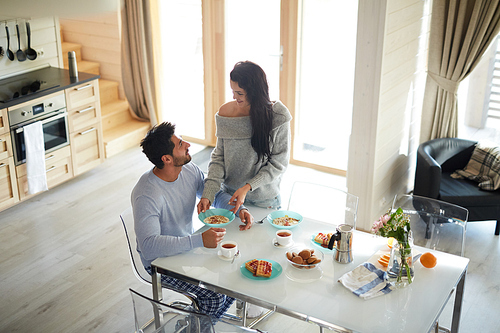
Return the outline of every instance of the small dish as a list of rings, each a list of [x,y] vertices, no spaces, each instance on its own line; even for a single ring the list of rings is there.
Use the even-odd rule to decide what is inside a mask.
[[[312,270],[319,267],[321,263],[324,259],[324,253],[321,251],[317,251],[313,249],[303,246],[296,246],[287,251],[285,254],[286,261],[288,262],[289,266],[299,270]],[[295,261],[290,260],[288,257],[289,253],[290,255],[294,254],[294,257],[299,256],[303,258],[301,254],[303,250],[308,250],[314,253],[309,253],[309,257],[305,259],[303,263],[299,263]],[[307,263],[307,260],[310,260],[311,257],[314,257],[315,261]]]
[[[275,261],[266,259],[257,259],[260,260],[265,260],[271,263],[272,265],[272,272],[270,277],[269,278],[265,277],[259,277],[255,276],[248,270],[246,268],[244,262],[240,267],[240,271],[242,275],[250,279],[259,281],[264,280],[268,280],[273,279],[281,275],[283,269],[281,265]]]
[[[228,257],[223,256],[220,250],[218,250],[217,254],[219,258],[220,259],[224,261],[231,261],[233,260],[233,257],[228,258]],[[235,257],[234,258],[237,259],[241,256],[241,253],[237,253]]]
[[[226,209],[218,208],[213,208],[215,209],[210,209],[206,211],[199,214],[198,217],[201,222],[210,227],[217,228],[223,227],[229,224],[233,221],[235,217],[234,213]],[[219,215],[224,216],[229,219],[229,222],[217,224],[212,224],[204,222],[205,219],[210,216],[214,216],[215,215]]]
[[[272,241],[273,246],[279,248],[288,248],[294,245],[294,241],[292,239],[291,242],[287,245],[281,245],[278,243],[276,238],[275,237]]]
[[[315,234],[311,235],[311,241],[312,243],[315,247],[328,252],[334,252],[332,251],[336,249],[335,244],[332,250],[327,247],[325,247],[318,243],[314,240],[315,238]]]
[[[279,210],[271,213],[267,216],[267,219],[270,224],[274,227],[280,229],[290,229],[294,228],[299,225],[302,221],[303,219],[302,215],[292,211],[283,210]],[[289,225],[288,226],[282,225],[278,225],[272,222],[277,218],[283,217],[287,216],[294,219],[296,219],[299,221],[295,224]]]

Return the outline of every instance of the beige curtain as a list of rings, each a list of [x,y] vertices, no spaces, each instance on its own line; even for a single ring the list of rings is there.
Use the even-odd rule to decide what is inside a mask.
[[[451,137],[456,137],[458,133],[458,113],[457,92],[460,81],[467,77],[478,63],[481,57],[500,30],[500,11],[499,0],[434,0],[433,3],[430,32],[428,62],[428,73],[423,104],[420,143],[434,138]]]
[[[152,36],[150,17],[149,0],[123,0],[122,17],[122,73],[124,89],[128,101],[131,107],[134,116],[139,119],[150,122],[154,126],[157,122],[154,91],[153,55]]]

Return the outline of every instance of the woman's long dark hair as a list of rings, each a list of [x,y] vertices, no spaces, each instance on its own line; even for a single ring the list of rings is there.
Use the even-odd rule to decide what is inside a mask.
[[[258,156],[258,161],[263,161],[271,156],[271,138],[270,134],[272,129],[273,115],[272,104],[270,100],[268,84],[265,72],[263,71],[261,67],[251,61],[237,62],[230,74],[231,81],[236,82],[238,86],[246,91],[247,99],[250,104],[250,118],[252,126],[252,133],[251,144]]]

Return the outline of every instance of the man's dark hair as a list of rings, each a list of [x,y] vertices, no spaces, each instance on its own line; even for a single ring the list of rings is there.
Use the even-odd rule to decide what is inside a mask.
[[[168,155],[173,156],[173,150],[175,146],[171,139],[175,131],[175,126],[169,122],[164,122],[157,125],[150,129],[140,144],[143,150],[143,152],[147,157],[158,169],[162,169],[165,166],[161,159],[163,155]]]

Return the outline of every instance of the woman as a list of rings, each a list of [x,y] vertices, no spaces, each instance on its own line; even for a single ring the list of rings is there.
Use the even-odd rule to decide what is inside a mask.
[[[269,90],[265,73],[262,68],[250,61],[237,62],[230,74],[230,83],[234,100],[222,105],[216,115],[217,139],[216,147],[212,153],[204,191],[198,207],[198,212],[204,211],[209,208],[217,192],[221,190],[232,195],[229,204],[236,206],[231,210],[235,213],[244,201],[260,207],[279,209],[281,207],[280,190],[281,177],[288,165],[290,141],[290,122],[292,118],[287,108],[279,101],[271,102],[269,96]]]

